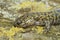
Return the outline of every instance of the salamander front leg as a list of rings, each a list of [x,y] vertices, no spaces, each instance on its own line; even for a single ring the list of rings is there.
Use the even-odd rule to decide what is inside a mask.
[[[49,21],[45,21],[45,28],[44,32],[47,33],[50,31],[51,25]]]

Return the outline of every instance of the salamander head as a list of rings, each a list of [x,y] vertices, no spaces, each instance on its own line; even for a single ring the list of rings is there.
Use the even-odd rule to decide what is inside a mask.
[[[13,25],[15,26],[13,27],[20,27],[25,28],[30,26],[34,24],[34,20],[32,19],[28,19],[20,20],[23,18],[19,19],[16,19],[16,20]]]
[[[14,24],[14,27],[20,26],[19,25],[23,22],[18,19],[17,18],[14,22],[13,26]]]

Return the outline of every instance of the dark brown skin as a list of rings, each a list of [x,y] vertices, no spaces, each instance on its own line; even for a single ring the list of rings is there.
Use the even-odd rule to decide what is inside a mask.
[[[44,25],[46,30],[44,31],[48,32],[50,29],[52,25],[60,24],[60,16],[59,12],[60,14],[60,9],[56,9],[56,13],[54,9],[54,11],[46,12],[41,12],[43,13],[39,12],[33,12],[27,13],[20,17],[15,20],[14,25],[15,27],[19,27],[26,28],[30,26],[34,26],[32,25],[37,26],[43,26]]]

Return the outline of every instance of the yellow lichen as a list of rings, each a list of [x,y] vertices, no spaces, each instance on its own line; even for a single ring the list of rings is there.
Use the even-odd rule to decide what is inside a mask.
[[[9,40],[15,40],[11,37],[9,37]]]
[[[19,7],[24,8],[30,7],[34,13],[36,11],[45,12],[50,10],[54,7],[49,6],[49,7],[43,2],[38,2],[40,3],[36,2],[23,2],[22,5],[21,3]]]
[[[36,28],[34,27],[31,29],[37,32],[38,33],[42,34],[44,30],[43,27],[39,26],[36,26]]]
[[[37,30],[36,28],[37,33],[43,33],[43,27],[37,26]]]
[[[3,35],[1,31],[0,33],[0,37]]]
[[[22,8],[31,8],[32,10],[31,11],[35,12],[36,11],[40,12],[44,12],[52,10],[53,7],[49,5],[45,4],[47,3],[42,2],[38,2],[34,1],[35,2],[28,1],[24,1],[26,2],[23,2],[20,4],[13,6],[12,7],[12,8],[16,8],[16,10],[20,10]]]
[[[3,30],[4,32],[5,28],[0,27],[0,36],[4,35],[3,34]]]
[[[11,30],[6,30],[5,28],[1,27],[0,30],[0,36],[6,35],[5,36],[9,37],[9,40],[14,40],[13,36],[17,33],[21,31],[21,32],[25,32],[25,29],[12,26],[13,27],[9,29]],[[35,33],[40,33],[40,35],[43,31],[43,27],[39,26],[36,26],[36,28],[34,27],[32,27],[32,31],[35,30],[37,32]],[[18,38],[21,39],[23,38]]]

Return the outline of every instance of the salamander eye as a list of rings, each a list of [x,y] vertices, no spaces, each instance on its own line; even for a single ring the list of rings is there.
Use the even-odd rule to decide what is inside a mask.
[[[17,22],[18,25],[22,23],[19,19]]]

